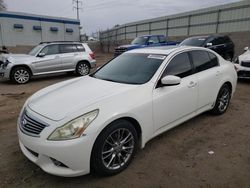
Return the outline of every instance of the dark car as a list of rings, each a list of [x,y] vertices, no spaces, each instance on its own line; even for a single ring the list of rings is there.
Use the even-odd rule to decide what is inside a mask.
[[[228,36],[224,35],[212,35],[208,36],[201,36],[191,37],[184,40],[180,45],[189,46],[195,46],[208,48],[216,52],[221,55],[224,59],[232,61],[232,60],[234,56],[234,44],[233,42]]]

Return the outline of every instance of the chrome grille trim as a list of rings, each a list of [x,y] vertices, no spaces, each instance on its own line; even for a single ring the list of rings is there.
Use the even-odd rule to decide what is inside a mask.
[[[34,137],[40,137],[40,133],[44,130],[44,128],[48,126],[46,123],[42,122],[36,118],[31,116],[30,113],[29,115],[25,109],[20,119],[20,130],[25,134]]]
[[[241,63],[241,67],[242,66],[250,68],[250,61],[242,61]]]

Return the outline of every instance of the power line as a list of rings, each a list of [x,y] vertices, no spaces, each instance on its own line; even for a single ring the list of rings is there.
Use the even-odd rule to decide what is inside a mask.
[[[74,4],[73,8],[77,10],[77,19],[80,20],[79,11],[80,10],[84,9],[82,8],[83,4],[84,3],[80,0],[73,0],[73,6]]]

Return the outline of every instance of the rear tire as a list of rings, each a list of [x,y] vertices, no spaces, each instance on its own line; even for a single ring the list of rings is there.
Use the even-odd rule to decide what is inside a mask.
[[[24,84],[28,83],[31,77],[31,74],[29,69],[25,67],[18,67],[14,68],[11,72],[11,76],[10,77],[13,82],[19,84]]]
[[[76,67],[76,74],[79,76],[84,76],[89,74],[90,72],[90,67],[88,63],[86,62],[79,62]]]
[[[214,108],[211,111],[212,113],[216,115],[221,115],[225,113],[229,105],[229,104],[231,97],[231,91],[230,87],[226,84],[224,84],[221,88],[218,94],[215,104]]]
[[[138,144],[138,136],[136,130],[133,125],[129,122],[125,120],[117,120],[109,125],[109,126],[102,131],[96,140],[92,151],[91,160],[91,170],[99,175],[103,175],[107,176],[114,175],[126,169],[132,160],[137,150]]]

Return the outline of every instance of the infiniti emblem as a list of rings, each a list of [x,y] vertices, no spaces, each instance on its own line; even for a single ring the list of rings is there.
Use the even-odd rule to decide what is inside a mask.
[[[27,123],[26,119],[23,119],[22,122],[23,125],[26,125]]]

